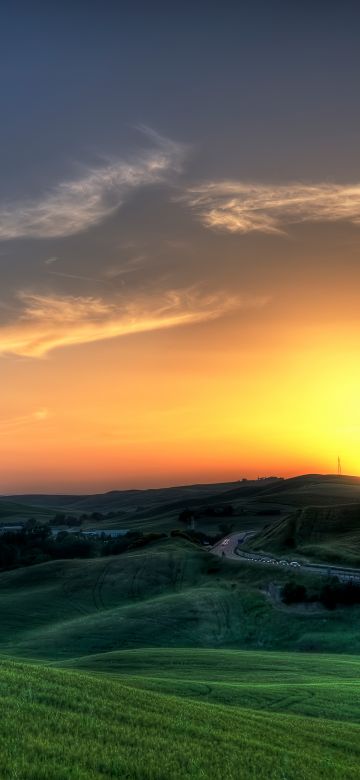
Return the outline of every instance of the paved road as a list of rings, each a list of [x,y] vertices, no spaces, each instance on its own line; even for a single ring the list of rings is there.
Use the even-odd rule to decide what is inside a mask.
[[[243,531],[232,533],[222,539],[211,548],[211,552],[221,557],[225,557],[228,559],[237,560],[239,563],[239,554],[235,553],[235,549],[256,533],[252,529]]]
[[[292,561],[276,558],[271,554],[259,554],[251,551],[247,552],[241,550],[241,545],[257,532],[250,529],[244,531],[230,534],[221,540],[211,548],[210,552],[220,557],[252,565],[257,565],[286,568],[290,571],[298,571],[326,576],[335,576],[344,581],[355,581],[360,582],[360,569],[345,567],[339,567],[332,564],[315,564],[305,563],[298,561],[295,553]]]

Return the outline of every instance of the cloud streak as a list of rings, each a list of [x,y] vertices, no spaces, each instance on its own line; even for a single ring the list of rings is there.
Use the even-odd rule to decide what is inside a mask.
[[[347,221],[360,226],[360,184],[348,185],[322,183],[309,185],[296,183],[285,185],[254,184],[238,181],[225,180],[217,182],[210,182],[189,188],[182,198],[198,215],[202,223],[207,227],[233,233],[263,232],[269,234],[285,234],[287,225],[306,222],[328,222]]]
[[[267,301],[266,297],[230,296],[223,294],[201,294],[194,289],[177,291],[169,291],[161,296],[150,298],[138,298],[130,303],[120,300],[109,303],[100,298],[88,297],[73,297],[47,296],[24,293],[20,295],[23,307],[22,311],[16,322],[0,327],[0,355],[10,354],[36,358],[43,357],[56,348],[99,341],[127,335],[202,322],[218,318],[233,310],[240,308],[251,308],[263,306]]]
[[[121,160],[109,162],[106,166],[88,169],[81,178],[61,182],[40,199],[4,204],[0,204],[0,241],[27,237],[34,238],[47,238],[69,236],[86,230],[100,223],[115,212],[122,204],[131,191],[141,187],[162,182],[170,172],[179,171],[184,157],[184,147],[176,143],[152,133],[151,137],[156,143],[156,147],[144,153],[131,162]],[[53,262],[53,257],[47,263]]]
[[[29,414],[23,415],[16,417],[5,418],[0,419],[0,433],[12,432],[15,428],[21,427],[28,424],[45,421],[50,417],[49,412],[47,408],[41,408]]]

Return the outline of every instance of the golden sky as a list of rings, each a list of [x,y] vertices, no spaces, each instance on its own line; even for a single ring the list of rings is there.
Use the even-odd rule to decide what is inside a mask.
[[[213,319],[152,330],[69,346],[58,346],[45,355],[17,357],[7,355],[3,360],[1,439],[2,480],[8,491],[15,490],[19,483],[24,490],[97,490],[124,487],[233,479],[275,473],[284,475],[313,471],[334,472],[338,452],[348,472],[359,472],[360,412],[359,408],[360,376],[358,356],[359,322],[351,308],[352,300],[345,301],[349,312],[347,322],[328,320],[328,303],[322,312],[314,300],[304,311],[296,304],[303,291],[297,287],[293,312],[281,310],[281,299],[261,297]],[[56,333],[63,332],[55,323]]]
[[[341,4],[328,6],[326,18],[319,5],[265,4],[262,12],[231,3],[226,14],[206,3],[206,24],[201,2],[191,8],[145,9],[140,20],[132,8],[109,2],[107,12],[95,1],[87,10],[86,25],[80,7],[65,4],[49,15],[31,9],[20,19],[9,10],[2,50],[2,121],[0,125],[0,493],[92,491],[336,470],[339,455],[344,473],[360,474],[360,263],[360,196],[358,75],[360,62],[357,34],[360,10],[353,5],[345,19]]]

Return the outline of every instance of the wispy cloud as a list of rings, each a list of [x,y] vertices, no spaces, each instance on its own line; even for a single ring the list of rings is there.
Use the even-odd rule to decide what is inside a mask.
[[[143,254],[134,256],[125,262],[118,265],[114,265],[105,270],[104,275],[106,277],[109,279],[115,279],[124,275],[130,274],[138,271],[144,267],[146,263],[147,259],[147,255]]]
[[[96,282],[104,284],[104,279],[97,277],[88,276],[63,272],[48,271],[49,275],[58,277],[63,278],[79,280],[84,281]]]
[[[257,184],[226,180],[217,182],[210,182],[189,188],[182,199],[196,212],[204,225],[210,228],[223,230],[233,233],[246,233],[257,231],[268,233],[284,233],[287,225],[304,222],[337,221],[344,220],[360,226],[360,184],[346,185],[328,183],[279,185]]]
[[[139,155],[133,161],[114,160],[102,167],[88,169],[80,178],[61,182],[40,199],[0,205],[0,241],[25,237],[44,238],[67,236],[81,232],[101,222],[112,214],[121,206],[129,192],[137,188],[164,181],[168,172],[180,170],[184,155],[184,146],[152,133],[150,138],[157,144],[154,148]],[[48,265],[56,260],[50,257]]]
[[[14,429],[36,422],[41,422],[47,420],[50,416],[49,410],[46,408],[42,408],[28,414],[20,415],[15,417],[3,418],[0,419],[0,434],[10,432]]]
[[[150,298],[138,298],[129,303],[122,300],[107,302],[100,298],[47,296],[22,293],[21,298],[23,309],[16,322],[0,327],[0,354],[5,355],[12,354],[40,358],[56,348],[85,343],[122,336],[216,319],[237,308],[251,308],[264,306],[268,299],[264,297],[234,296],[223,294],[202,294],[193,288],[188,290],[172,291]]]

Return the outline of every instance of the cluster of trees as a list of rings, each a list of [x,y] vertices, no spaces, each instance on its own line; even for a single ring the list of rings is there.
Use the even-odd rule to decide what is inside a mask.
[[[79,516],[75,516],[71,514],[60,513],[56,513],[52,519],[51,517],[50,524],[53,526],[62,526],[77,527],[81,526],[83,522],[102,522],[117,517],[119,513],[112,511],[105,513],[95,511],[90,513],[83,513]]]
[[[108,555],[117,555],[129,549],[144,546],[166,536],[166,534],[144,534],[138,531],[130,532],[123,536],[114,539],[105,535],[101,538],[91,537],[85,537],[75,533],[70,533],[64,530],[58,533],[56,537],[52,536],[49,526],[37,526],[31,528],[25,527],[20,531],[8,531],[0,536],[0,570],[32,565],[47,561],[60,559],[87,558]]]
[[[82,524],[82,519],[76,516],[72,515],[68,515],[61,513],[57,513],[54,517],[50,519],[49,523],[51,526],[55,526],[80,527]]]
[[[178,521],[182,523],[188,527],[192,525],[195,526],[197,520],[203,517],[210,517],[219,518],[220,522],[218,524],[220,532],[220,538],[230,533],[233,528],[233,524],[230,519],[234,513],[234,507],[229,504],[218,506],[205,506],[195,510],[192,510],[188,508],[182,510],[178,516]]]
[[[203,545],[208,544],[213,545],[222,538],[222,534],[210,535],[198,530],[186,529],[187,530],[175,529],[171,531],[171,537],[177,537],[184,538],[194,543]]]
[[[126,551],[127,550],[140,548],[167,537],[167,534],[159,532],[152,532],[144,534],[144,533],[137,531],[131,531],[120,537],[113,539],[105,537],[103,548],[102,555],[116,555]]]
[[[50,560],[60,558],[89,557],[93,554],[92,541],[63,532],[54,539],[48,526],[36,526],[32,528],[25,527],[20,531],[8,531],[0,536],[0,569],[7,569],[19,566],[25,566]]]
[[[356,604],[360,604],[360,584],[352,581],[342,582],[336,578],[332,578],[321,584],[316,587],[308,588],[304,585],[291,581],[287,582],[282,588],[281,595],[283,602],[288,605],[298,603],[310,603],[319,602],[328,609],[332,610],[339,606],[352,606]]]

